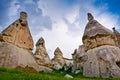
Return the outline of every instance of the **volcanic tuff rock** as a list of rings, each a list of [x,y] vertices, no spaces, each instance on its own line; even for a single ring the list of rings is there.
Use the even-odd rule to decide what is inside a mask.
[[[94,21],[94,17],[89,13],[88,14],[88,19],[89,21],[87,25],[86,26],[83,36],[82,40],[85,48],[85,52],[86,51],[93,48],[104,45],[110,45],[114,46],[115,44],[112,31],[110,31],[110,30],[106,28],[98,22],[95,20]]]
[[[13,44],[19,47],[24,48],[28,50],[32,50],[33,48],[33,43],[34,45],[33,41],[32,36],[31,36],[27,22],[27,13],[25,12],[21,12],[20,14],[20,18],[7,27],[6,29],[2,31],[0,37],[0,41],[8,42]]]
[[[64,58],[63,55],[62,51],[58,48],[60,47],[57,47],[54,52],[54,56],[55,55],[53,59],[52,60],[53,68],[57,70],[64,69],[66,71],[70,70],[70,72],[73,66],[73,60],[71,59]]]
[[[7,42],[0,42],[0,66],[3,66],[9,68],[15,68],[19,66],[23,68],[27,67],[25,66],[31,67],[38,71],[39,71],[39,66],[36,62],[33,56],[32,52],[29,51],[18,47],[14,45]]]
[[[2,33],[0,35],[0,66],[6,67],[9,68],[21,68],[23,70],[30,67],[31,68],[35,69],[37,71],[41,71],[50,72],[53,70],[49,68],[44,66],[41,66],[37,64],[35,59],[31,50],[33,49],[33,40],[30,33],[27,22],[27,13],[25,12],[21,12],[20,14],[20,18],[10,25],[9,27],[2,31]]]
[[[63,57],[63,54],[59,48],[57,47],[54,52],[54,56],[55,55],[53,59],[52,60],[53,68],[57,70],[62,69],[65,64],[65,61]]]
[[[80,69],[81,70],[82,70],[84,62],[87,60],[87,56],[85,56],[86,53],[84,49],[84,45],[80,45],[78,49],[75,49],[73,55],[72,53],[73,63],[74,64],[73,67],[72,72],[76,72],[75,71]]]
[[[114,77],[120,77],[120,50],[117,46],[116,48],[115,38],[114,40],[115,37],[113,33],[111,33],[113,32],[107,29],[95,20],[94,21],[94,17],[89,13],[88,14],[88,19],[89,21],[85,29],[85,31],[83,37],[83,44],[85,52],[85,54],[84,54],[81,52],[79,53],[83,55],[81,57],[87,56],[87,58],[86,58],[84,63],[83,64],[83,75],[87,77],[101,77],[105,78]]]
[[[51,65],[51,61],[46,50],[45,46],[45,42],[43,38],[42,37],[37,41],[36,46],[36,50],[35,55],[34,55],[36,60],[39,65],[47,66],[50,67]]]
[[[120,34],[115,28],[114,26],[113,28],[114,38],[116,45],[116,46],[120,47]]]

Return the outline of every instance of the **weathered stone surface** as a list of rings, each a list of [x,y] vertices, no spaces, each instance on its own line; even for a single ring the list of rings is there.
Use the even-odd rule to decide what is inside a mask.
[[[33,41],[32,36],[31,36],[27,22],[27,13],[25,12],[21,12],[20,14],[20,18],[7,27],[6,29],[2,31],[0,37],[0,41],[8,42],[13,44],[19,47],[24,48],[30,50],[34,49],[33,48],[33,43],[34,45]]]
[[[83,68],[83,75],[87,77],[100,77],[104,78],[115,77],[120,78],[120,48],[116,47],[117,46],[118,46],[119,37],[119,33],[113,29],[114,30],[113,32],[103,26],[98,22],[95,19],[94,21],[94,17],[89,13],[88,14],[88,19],[89,21],[87,25],[86,26],[85,31],[83,37],[83,45],[78,48],[80,49],[76,49],[73,55],[73,57],[74,63],[76,67],[75,67],[77,70],[77,65],[80,63],[84,63],[82,64]]]
[[[64,67],[64,71],[71,72],[72,72],[73,64],[73,59],[64,58],[65,62],[65,65],[62,67]]]
[[[71,59],[64,58],[63,55],[62,51],[57,47],[55,51],[54,50],[54,55],[55,55],[53,59],[52,60],[53,68],[57,70],[64,69],[62,70],[67,71],[71,72],[72,70],[73,64],[73,60]]]
[[[29,51],[18,47],[12,44],[5,42],[0,42],[0,66],[2,66],[8,68],[15,68],[19,67],[23,68],[23,69],[27,67],[31,67],[37,71],[41,71],[50,72],[53,70],[44,66],[39,66],[36,62],[34,58],[33,53]]]
[[[114,47],[115,44],[112,31],[110,31],[110,30],[106,28],[98,22],[95,20],[94,19],[92,15],[93,14],[88,13],[88,19],[89,21],[87,25],[86,26],[83,37],[83,43],[85,47],[85,51],[90,50],[88,49],[92,49],[99,46],[106,45],[113,45]]]
[[[54,50],[54,55],[55,55],[53,59],[52,60],[53,68],[57,70],[62,69],[64,67],[65,63],[65,61],[63,57],[63,54],[59,48],[57,47],[55,51]]]
[[[36,46],[36,51],[34,56],[38,64],[44,66],[50,67],[52,65],[51,62],[51,61],[46,50],[45,46],[45,42],[43,38],[42,37],[37,41]]]
[[[12,44],[5,42],[0,42],[0,66],[2,66],[10,68],[15,68],[19,66],[25,68],[27,66],[31,67],[38,71],[39,71],[39,67],[34,58],[32,54],[33,53],[26,50],[13,45],[14,44]]]
[[[84,71],[83,74],[84,75],[88,77],[101,77],[105,78],[114,77],[120,77],[120,66],[115,63],[119,63],[120,61],[120,50],[119,48],[114,46],[110,46],[106,45],[107,46],[101,46],[87,51],[86,56],[87,54],[88,58],[86,62],[84,62],[83,71]]]
[[[120,47],[120,34],[115,28],[114,26],[113,28],[114,38],[116,45],[116,46]]]
[[[76,72],[75,71],[80,69],[81,71],[83,67],[83,63],[87,60],[87,56],[85,56],[86,52],[85,54],[84,46],[82,44],[81,47],[80,45],[78,49],[75,49],[74,53],[72,54],[73,62],[74,65],[73,66],[72,72]]]

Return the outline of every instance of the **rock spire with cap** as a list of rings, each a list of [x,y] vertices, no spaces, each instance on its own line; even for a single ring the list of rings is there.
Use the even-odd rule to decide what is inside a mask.
[[[94,20],[94,18],[91,13],[88,13],[88,21],[89,21],[86,26],[85,29],[82,40],[85,47],[85,51],[87,51],[89,49],[95,48],[95,47],[103,45],[115,45],[115,43],[113,39],[113,32],[110,30],[106,28],[98,22],[99,21]]]
[[[33,41],[29,28],[27,22],[27,13],[25,12],[21,12],[20,14],[20,18],[7,27],[6,29],[2,31],[0,37],[1,35],[0,40],[1,41],[8,42],[13,44],[21,48],[27,49],[28,50],[32,50],[33,48],[33,43],[34,45]]]
[[[57,47],[54,52],[54,54],[57,58],[57,56],[61,56],[62,58],[63,54],[60,49],[61,48]]]

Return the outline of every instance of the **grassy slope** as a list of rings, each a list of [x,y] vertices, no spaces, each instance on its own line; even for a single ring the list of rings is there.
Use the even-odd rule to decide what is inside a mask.
[[[111,78],[107,79],[95,78],[87,78],[82,76],[82,74],[77,74],[77,75],[70,73],[69,74],[73,76],[75,78],[71,79],[64,78],[64,75],[68,73],[64,72],[60,71],[54,71],[51,73],[43,73],[45,72],[37,73],[31,73],[19,71],[20,70],[11,69],[1,68],[0,66],[0,80],[120,80],[120,79],[109,79]]]

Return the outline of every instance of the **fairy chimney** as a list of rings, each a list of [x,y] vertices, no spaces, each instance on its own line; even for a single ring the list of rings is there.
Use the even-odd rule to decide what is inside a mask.
[[[95,20],[94,19],[94,18],[91,13],[88,13],[88,21],[89,21],[86,26],[85,29],[82,40],[85,47],[85,51],[86,51],[93,48],[104,45],[115,45],[114,38],[113,40],[113,35],[112,31],[106,28],[98,22]]]
[[[86,26],[83,37],[83,43],[85,52],[86,53],[82,55],[81,58],[85,56],[87,57],[84,63],[83,64],[83,75],[87,77],[101,77],[103,78],[116,77],[114,78],[118,77],[119,79],[120,75],[120,50],[117,46],[116,48],[116,44],[114,40],[114,35],[112,31],[106,28],[98,22],[96,21],[92,15],[93,14],[88,13],[88,21],[89,21],[87,25]],[[81,52],[80,52],[81,54],[83,53]]]
[[[27,21],[27,13],[25,12],[21,12],[20,14],[20,18],[7,27],[6,29],[2,31],[0,37],[0,41],[12,43],[12,44],[17,46],[21,48],[27,49],[28,50],[32,50],[33,48],[33,43],[34,45],[33,41],[29,28]]]
[[[52,62],[54,69],[58,70],[61,69],[62,69],[65,64],[65,59],[63,58],[63,54],[59,48],[60,47],[57,47],[54,52],[54,56],[55,55],[53,59],[52,58]]]
[[[34,55],[36,60],[39,65],[50,67],[51,65],[51,61],[48,54],[46,50],[45,43],[44,39],[42,37],[37,41],[36,46],[36,50],[35,55]]]

